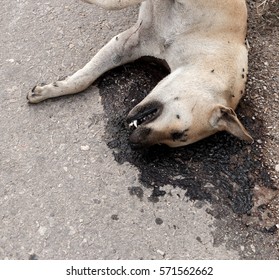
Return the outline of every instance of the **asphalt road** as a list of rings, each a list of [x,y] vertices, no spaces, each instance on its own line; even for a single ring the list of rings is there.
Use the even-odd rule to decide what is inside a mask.
[[[92,87],[80,95],[50,100],[37,105],[27,105],[25,95],[36,84],[42,82],[50,82],[73,72],[83,66],[98,49],[114,35],[130,26],[136,18],[137,8],[120,11],[108,12],[80,1],[46,1],[17,0],[19,1],[3,1],[0,12],[0,116],[0,259],[188,259],[209,259],[276,258],[275,246],[268,246],[270,236],[259,233],[255,240],[252,233],[241,226],[233,232],[227,233],[225,229],[227,221],[218,219],[209,212],[211,206],[208,202],[199,203],[186,198],[182,189],[166,186],[165,189],[170,195],[163,197],[158,203],[150,202],[149,197],[151,190],[142,187],[138,169],[130,163],[118,164],[104,140],[105,126],[105,116],[97,87]],[[134,195],[130,188],[144,190],[144,196]],[[96,116],[92,122],[92,115]]]

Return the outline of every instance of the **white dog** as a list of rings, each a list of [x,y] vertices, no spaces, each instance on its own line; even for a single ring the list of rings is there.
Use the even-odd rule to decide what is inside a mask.
[[[144,100],[137,105],[129,114],[127,120],[133,130],[130,139],[132,143],[140,145],[150,145],[163,143],[173,147],[183,146],[194,142],[220,131],[227,131],[239,138],[251,142],[252,138],[245,129],[238,119],[234,111],[244,92],[248,69],[247,64],[248,53],[245,42],[247,19],[247,13],[245,0],[101,0],[86,0],[85,2],[95,4],[108,9],[120,9],[142,2],[137,23],[131,28],[116,36],[95,55],[92,60],[81,69],[68,78],[47,85],[37,86],[27,96],[29,102],[36,103],[49,98],[81,92],[93,83],[103,73],[115,67],[135,60],[143,56],[152,56],[166,61],[169,66],[171,73],[156,86]]]

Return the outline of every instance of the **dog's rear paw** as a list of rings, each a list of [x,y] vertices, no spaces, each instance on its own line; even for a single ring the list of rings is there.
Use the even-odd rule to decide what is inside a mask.
[[[42,86],[36,86],[28,93],[26,97],[28,101],[28,102],[33,103],[38,103],[48,98],[44,95],[44,84],[40,85]]]

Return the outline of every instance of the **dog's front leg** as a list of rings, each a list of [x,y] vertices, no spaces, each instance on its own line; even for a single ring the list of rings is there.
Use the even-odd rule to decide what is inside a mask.
[[[37,103],[49,98],[78,93],[84,90],[89,86],[101,75],[105,72],[115,67],[131,61],[135,60],[141,56],[141,45],[139,39],[139,31],[141,24],[140,22],[133,27],[116,36],[95,55],[90,62],[71,76],[67,77],[65,80],[61,80],[47,85],[35,86],[32,91],[28,93],[27,98],[30,103]]]
[[[92,4],[95,4],[103,8],[108,9],[114,10],[118,9],[122,9],[126,7],[140,3],[144,1],[145,0],[81,0],[84,2]]]

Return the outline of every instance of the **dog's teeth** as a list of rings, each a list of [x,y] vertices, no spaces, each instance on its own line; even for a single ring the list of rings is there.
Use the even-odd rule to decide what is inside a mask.
[[[138,126],[138,122],[139,121],[135,120],[129,124],[129,127],[133,127],[133,126],[137,128]]]

